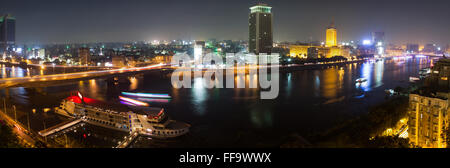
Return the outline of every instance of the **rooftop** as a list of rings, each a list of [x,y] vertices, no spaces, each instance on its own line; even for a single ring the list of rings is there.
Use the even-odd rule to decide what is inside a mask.
[[[8,15],[1,15],[0,18],[0,22],[3,22],[5,17],[7,17],[7,18],[12,20],[16,20],[17,19],[10,14],[6,14]]]
[[[333,21],[330,25],[329,27],[328,25],[328,29],[337,29],[335,27],[335,23]]]
[[[250,7],[251,13],[271,13],[271,8],[273,8],[264,3],[258,3],[257,5]]]

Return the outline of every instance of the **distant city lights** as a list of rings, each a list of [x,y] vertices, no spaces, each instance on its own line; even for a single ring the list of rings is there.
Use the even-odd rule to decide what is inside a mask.
[[[372,44],[371,40],[363,40],[362,44],[365,45],[371,45]]]

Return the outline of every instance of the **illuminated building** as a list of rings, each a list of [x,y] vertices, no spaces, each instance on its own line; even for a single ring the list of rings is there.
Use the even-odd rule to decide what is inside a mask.
[[[273,45],[272,19],[272,14],[271,9],[273,8],[266,4],[260,3],[256,5],[249,8],[251,11],[249,17],[249,52],[257,54],[262,53],[271,53]]]
[[[15,25],[16,21],[14,17],[8,14],[9,15],[0,16],[0,49],[2,52],[3,56],[5,56],[8,52],[12,51],[12,49],[15,44]]]
[[[308,45],[292,45],[288,46],[290,47],[290,56],[293,57],[303,58],[307,58],[308,54],[308,49],[311,47]]]
[[[202,63],[203,49],[205,45],[205,42],[203,41],[197,41],[194,46],[194,60],[197,65],[203,64]]]
[[[88,65],[90,62],[90,52],[89,48],[79,48],[78,51],[78,53],[80,65]]]
[[[370,40],[363,40],[362,43],[363,45],[368,46],[372,45],[372,41]]]
[[[450,59],[440,59],[439,61],[435,63],[431,70],[431,74],[430,75],[426,80],[426,84],[429,86],[434,86],[432,87],[438,90],[438,91],[447,92],[450,90],[450,83],[448,78],[450,77]]]
[[[347,58],[350,57],[350,49],[348,48],[344,48],[336,46],[332,47],[313,46],[303,45],[290,45],[290,57],[295,57],[304,59],[309,58],[330,58],[336,56],[343,56]]]
[[[409,133],[410,142],[415,146],[425,148],[444,148],[447,146],[444,140],[445,136],[445,128],[448,128],[448,117],[449,109],[448,104],[449,93],[439,93],[438,91],[437,95],[430,95],[410,94],[409,106],[408,135]]]
[[[386,57],[387,56],[391,56],[389,57],[395,56],[399,56],[403,55],[404,50],[400,48],[389,48],[385,50]]]
[[[342,49],[340,47],[334,46],[332,47],[330,47],[330,49],[329,54],[325,57],[330,58],[334,56],[342,56]]]
[[[419,45],[418,51],[422,51],[425,47],[424,45]]]
[[[37,58],[44,59],[45,59],[45,49],[39,49],[37,52]]]
[[[449,129],[449,111],[450,113],[449,104],[450,93],[449,91],[450,87],[448,79],[450,75],[450,59],[441,59],[432,67],[430,76],[426,78],[425,83],[427,88],[419,90],[418,94],[410,94],[409,107],[409,113],[408,111],[409,119],[408,124],[409,128],[408,132],[410,136],[410,142],[414,145],[420,147],[443,148],[447,147],[445,140],[447,138],[444,130]]]
[[[317,44],[318,45],[309,44],[295,45],[291,45],[289,46],[290,50],[290,57],[294,57],[306,59],[307,58],[313,59],[316,58],[329,58],[337,56],[342,56],[348,59],[351,59],[351,53],[352,47],[350,46],[338,46],[337,43],[337,31],[333,24],[327,29],[326,34],[326,44],[325,46]]]
[[[162,63],[166,64],[171,63],[171,61],[173,57],[174,56],[167,56],[163,55],[161,56],[156,56],[154,59],[154,63]]]
[[[337,46],[337,30],[334,25],[334,23],[333,23],[327,28],[326,33],[326,47],[330,47]]]
[[[372,35],[372,41],[375,45],[377,50],[377,54],[380,56],[384,56],[385,52],[385,33],[383,32],[373,32]]]

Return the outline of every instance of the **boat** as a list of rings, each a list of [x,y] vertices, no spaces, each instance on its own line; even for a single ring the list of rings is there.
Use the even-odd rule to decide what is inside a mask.
[[[65,99],[61,102],[60,106],[55,109],[56,113],[61,115],[68,116],[72,118],[80,119],[84,122],[95,125],[111,129],[127,132],[134,132],[154,138],[158,138],[162,139],[179,137],[189,132],[190,125],[186,123],[173,120],[172,121],[165,112],[165,108],[151,107],[123,107],[122,105],[123,110],[111,109],[107,109],[100,106],[103,102],[85,97],[83,97],[79,92],[78,95],[71,96]],[[114,105],[107,105],[103,107],[111,108]]]
[[[411,82],[415,82],[420,80],[420,78],[414,77],[410,77],[409,80]]]
[[[429,68],[425,68],[420,70],[419,71],[419,77],[423,79],[424,78],[425,78],[431,74],[431,69]]]
[[[367,79],[365,78],[360,78],[356,79],[357,84],[358,83],[362,83],[367,81]]]
[[[392,89],[387,89],[385,90],[386,94],[392,95],[396,92]]]
[[[122,92],[123,95],[130,96],[139,97],[156,98],[161,98],[168,99],[172,98],[167,94],[153,93],[136,93],[126,92]]]

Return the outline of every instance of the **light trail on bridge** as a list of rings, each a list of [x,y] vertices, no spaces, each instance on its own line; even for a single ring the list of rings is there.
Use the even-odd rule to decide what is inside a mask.
[[[143,67],[137,67],[129,68],[115,69],[109,70],[91,71],[82,72],[70,73],[62,74],[44,75],[40,76],[24,77],[10,78],[0,79],[0,87],[9,87],[26,83],[38,82],[41,81],[41,82],[48,81],[58,81],[69,80],[86,78],[93,77],[98,77],[108,75],[125,73],[126,72],[138,72],[148,70],[161,68],[162,67],[167,65],[165,64],[156,64],[158,65],[154,65]]]

